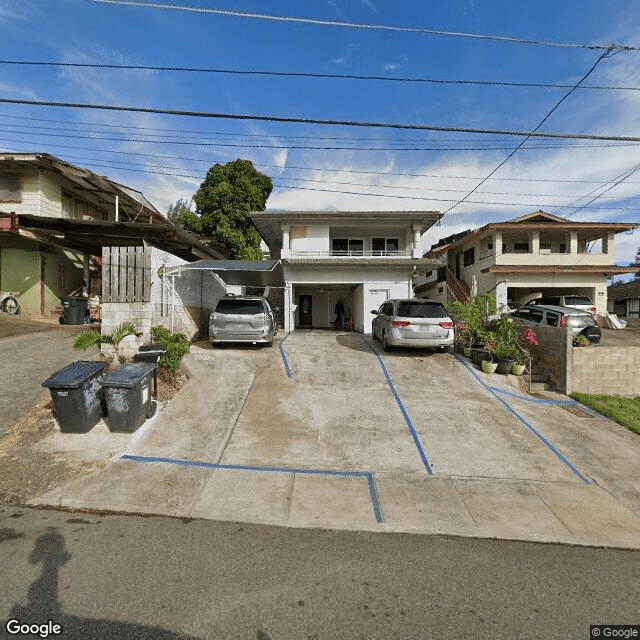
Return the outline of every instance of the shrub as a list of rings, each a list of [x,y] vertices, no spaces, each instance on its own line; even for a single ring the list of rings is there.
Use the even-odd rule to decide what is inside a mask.
[[[174,373],[180,368],[182,357],[189,352],[190,341],[185,334],[181,332],[173,333],[160,324],[159,326],[152,327],[150,331],[153,338],[154,343],[165,346],[166,352],[159,358],[159,364]]]

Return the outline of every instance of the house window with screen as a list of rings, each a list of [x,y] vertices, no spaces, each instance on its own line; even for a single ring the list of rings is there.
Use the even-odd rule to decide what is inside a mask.
[[[363,256],[363,251],[364,243],[362,239],[340,238],[333,238],[331,248],[332,255],[337,256]]]
[[[17,203],[22,202],[22,193],[21,176],[18,174],[0,174],[0,202],[15,202]]]

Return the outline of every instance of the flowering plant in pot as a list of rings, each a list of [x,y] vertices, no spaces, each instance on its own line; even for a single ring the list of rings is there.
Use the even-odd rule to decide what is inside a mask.
[[[534,332],[532,329],[528,329],[522,334],[518,334],[516,337],[516,342],[518,349],[518,353],[516,357],[516,361],[512,366],[512,372],[516,375],[522,375],[525,367],[531,356],[530,346],[537,346],[538,342]]]

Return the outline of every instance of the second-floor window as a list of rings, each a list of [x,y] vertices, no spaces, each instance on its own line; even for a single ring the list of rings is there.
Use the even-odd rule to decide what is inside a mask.
[[[467,267],[475,263],[475,247],[471,247],[471,248],[463,252],[463,267]]]
[[[18,174],[0,174],[0,202],[13,202],[20,203],[22,200],[22,193],[21,176]]]
[[[363,239],[344,238],[333,238],[331,246],[332,255],[337,256],[363,256],[364,243]]]
[[[399,252],[399,242],[398,238],[372,238],[372,255],[377,256],[394,255]]]

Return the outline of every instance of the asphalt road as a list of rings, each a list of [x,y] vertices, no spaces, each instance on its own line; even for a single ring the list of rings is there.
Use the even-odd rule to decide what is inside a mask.
[[[0,557],[3,578],[0,582],[0,619],[4,636],[7,621],[61,624],[63,638],[173,639],[214,638],[253,640],[398,638],[403,640],[420,639],[588,639],[590,623],[638,623],[640,552],[448,537],[308,530],[171,518],[85,514],[4,507],[0,509]]]
[[[50,375],[72,362],[83,359],[92,359],[98,352],[97,347],[81,352],[75,351],[72,345],[77,333],[90,327],[83,325],[74,326],[28,320],[20,317],[0,316],[0,376],[2,392],[0,396],[0,436],[4,434],[34,406],[39,402],[49,397],[49,392],[40,385]]]

